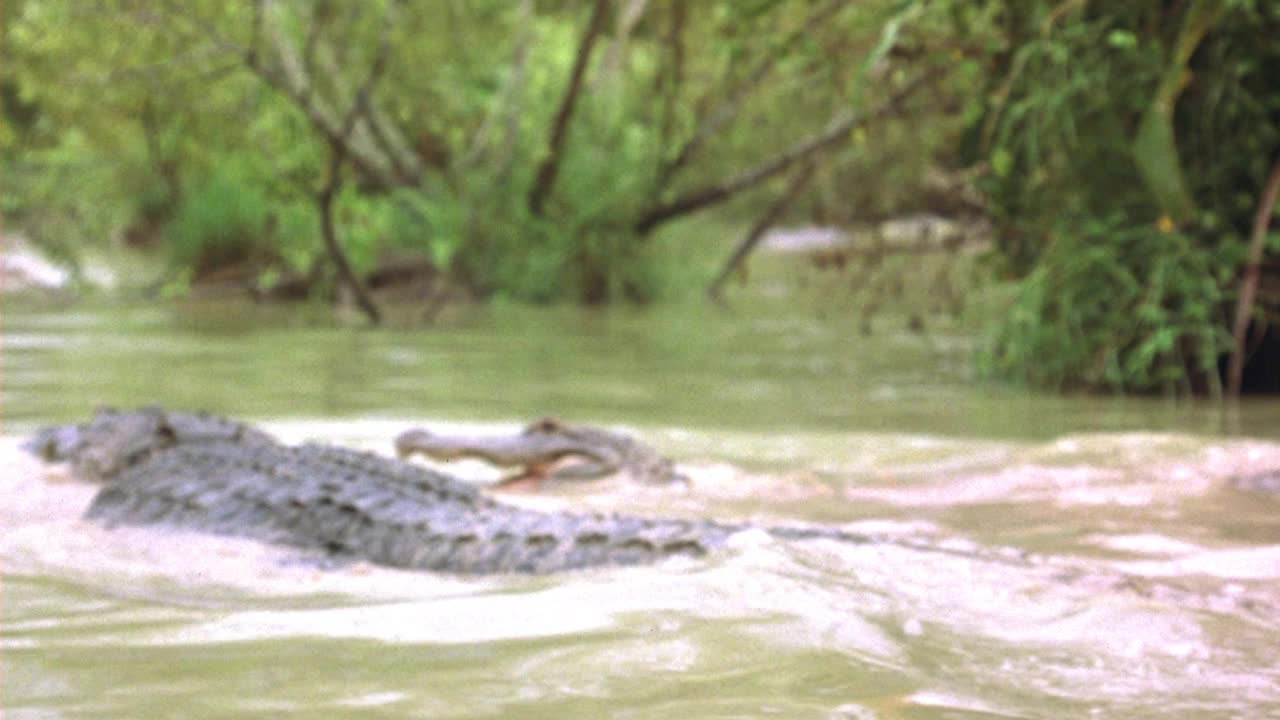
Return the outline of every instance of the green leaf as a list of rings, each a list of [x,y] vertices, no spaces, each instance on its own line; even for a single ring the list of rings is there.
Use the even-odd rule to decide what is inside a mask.
[[[999,148],[992,154],[991,163],[992,171],[997,177],[1004,178],[1008,177],[1011,171],[1013,163],[1013,156],[1006,148]]]
[[[1131,31],[1119,29],[1115,29],[1108,33],[1107,40],[1108,45],[1114,48],[1121,49],[1131,49],[1137,47],[1138,41],[1137,36]]]

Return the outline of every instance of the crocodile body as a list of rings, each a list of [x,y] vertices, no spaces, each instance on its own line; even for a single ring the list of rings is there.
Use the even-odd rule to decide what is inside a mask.
[[[524,480],[587,480],[620,474],[638,482],[652,484],[688,484],[688,479],[676,471],[673,463],[653,449],[628,436],[591,427],[568,425],[554,418],[544,418],[528,425],[519,434],[500,436],[464,436],[442,435],[422,429],[411,429],[398,436],[395,443],[397,454],[402,458],[418,454],[438,460],[475,458],[502,468],[522,468],[521,472],[503,483],[510,484]]]
[[[104,483],[85,515],[106,525],[158,525],[254,539],[396,567],[467,574],[504,573],[545,573],[597,566],[642,564],[674,556],[700,556],[719,548],[734,534],[749,526],[711,521],[538,511],[515,507],[486,496],[472,485],[417,465],[371,453],[318,444],[288,446],[249,426],[210,416],[146,408],[131,412],[102,411],[88,424],[50,429],[37,434],[27,447],[49,460],[67,460],[87,479]],[[778,536],[790,538],[829,538],[862,543],[873,539],[828,527],[767,528]]]

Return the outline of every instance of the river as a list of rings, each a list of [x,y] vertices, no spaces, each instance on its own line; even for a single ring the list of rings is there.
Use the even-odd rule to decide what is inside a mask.
[[[506,307],[451,309],[435,325],[368,329],[333,321],[327,312],[206,301],[163,305],[99,301],[73,305],[6,299],[0,318],[3,425],[0,497],[0,704],[4,718],[452,717],[657,718],[1280,718],[1280,497],[1237,489],[1232,478],[1280,466],[1280,402],[1255,400],[1232,409],[1174,400],[1042,395],[974,380],[968,340],[958,334],[858,333],[856,325],[777,305],[735,312],[704,306],[602,311]],[[78,519],[95,490],[21,454],[17,441],[41,423],[84,419],[96,406],[149,404],[204,409],[257,421],[289,442],[315,439],[386,452],[395,434],[409,425],[497,433],[546,414],[627,429],[674,457],[694,481],[688,492],[605,483],[515,499],[536,506],[750,519],[763,523],[814,521],[943,545],[959,552],[933,552],[895,544],[852,546],[828,541],[786,542],[749,532],[712,558],[544,577],[459,578],[358,566],[317,570],[284,550],[250,542],[143,529],[106,530]],[[1013,561],[997,548],[1028,549],[1035,561]],[[484,469],[462,463],[457,473],[484,481]]]

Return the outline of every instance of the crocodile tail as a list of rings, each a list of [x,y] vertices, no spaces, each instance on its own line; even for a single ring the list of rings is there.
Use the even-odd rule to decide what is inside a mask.
[[[914,551],[996,562],[1020,566],[1035,562],[1034,555],[1020,548],[981,546],[966,539],[940,539],[901,536],[897,535],[876,535],[854,532],[835,527],[813,526],[781,526],[766,528],[769,534],[782,540],[830,540],[857,545],[876,545],[896,547]]]
[[[860,533],[856,533],[833,527],[809,526],[776,526],[765,528],[769,534],[782,540],[834,540],[854,544],[868,544],[875,543],[878,539],[873,536]]]

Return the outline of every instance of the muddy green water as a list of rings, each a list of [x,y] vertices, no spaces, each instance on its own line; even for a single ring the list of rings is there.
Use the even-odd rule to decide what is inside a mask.
[[[1280,404],[1259,400],[1231,410],[1155,399],[1059,398],[975,383],[963,338],[890,332],[863,338],[854,325],[793,308],[731,313],[699,306],[644,312],[493,308],[449,314],[430,328],[359,329],[297,311],[227,303],[72,305],[6,300],[0,308],[0,408],[0,706],[4,718],[450,717],[659,718],[1280,718],[1280,498],[1235,489],[1232,478],[1280,465]],[[463,579],[361,567],[319,571],[275,547],[153,530],[106,530],[77,520],[93,490],[20,454],[15,441],[38,423],[82,419],[96,406],[156,402],[256,419],[288,441],[318,439],[382,451],[407,423],[493,433],[545,414],[629,428],[679,460],[695,482],[688,494],[609,483],[518,500],[539,506],[756,519],[761,522],[822,521],[977,550],[959,554],[821,542],[785,543],[747,532],[727,552],[702,560],[538,578]],[[996,546],[1030,549],[1041,559],[1027,565],[987,557]],[[483,480],[484,469],[462,464],[455,472]]]

